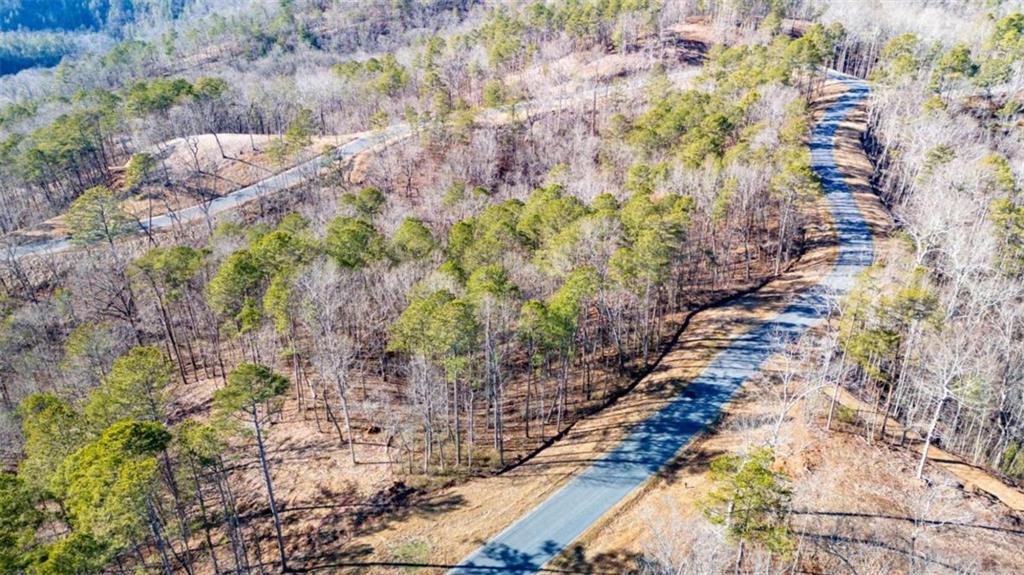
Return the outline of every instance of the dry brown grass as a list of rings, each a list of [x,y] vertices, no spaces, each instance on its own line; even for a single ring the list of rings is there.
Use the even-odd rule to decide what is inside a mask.
[[[329,149],[349,142],[359,134],[314,137],[311,144],[282,163],[275,162],[267,153],[268,146],[278,137],[241,134],[204,134],[185,138],[177,138],[154,146],[147,150],[157,161],[149,182],[123,201],[122,208],[131,215],[141,220],[202,203],[258,182],[299,162],[306,160]],[[27,243],[65,237],[69,234],[62,214],[29,228],[8,234],[17,243]],[[119,189],[123,186],[123,167],[119,167],[112,187]]]
[[[361,553],[357,561],[386,562],[394,560],[389,550],[393,541],[415,541],[429,548],[429,564],[453,565],[530,509],[621,441],[630,424],[653,414],[705,367],[714,354],[755,322],[782,309],[794,290],[814,284],[829,268],[835,253],[824,203],[818,204],[819,224],[808,233],[813,247],[788,274],[728,306],[710,309],[694,316],[688,329],[655,369],[634,391],[609,408],[576,424],[567,435],[526,463],[500,476],[477,479],[435,493],[432,497],[448,505],[434,507],[438,512],[411,514],[369,534],[356,536],[350,544]],[[884,512],[907,507],[926,492],[941,500],[948,515],[970,515],[974,524],[1002,526],[1011,531],[987,530],[969,526],[951,526],[957,535],[933,537],[923,544],[941,555],[979,544],[990,550],[984,564],[996,572],[1012,565],[1012,522],[987,500],[943,484],[933,493],[908,478],[912,453],[869,446],[853,435],[823,433],[802,406],[784,424],[781,434],[789,448],[783,451],[782,465],[792,474],[798,488],[796,501],[828,518],[828,513],[859,512],[861,524],[842,520],[848,537],[882,535],[897,540],[922,524],[885,516]],[[765,440],[774,406],[760,382],[751,386],[727,408],[725,425],[697,441],[653,481],[618,506],[580,540],[585,548],[572,550],[585,563],[599,557],[629,557],[644,551],[651,521],[666,520],[676,513],[695,514],[695,502],[710,488],[706,464],[717,454],[739,450]],[[858,138],[863,126],[863,112],[854,112],[843,127],[836,159],[846,167],[849,184],[862,210],[877,233],[878,250],[886,250],[890,220],[867,182],[872,166],[860,150]],[[840,85],[825,85],[819,109],[843,91]],[[807,529],[826,529],[827,525],[800,519],[797,525]],[[368,572],[396,572],[396,568],[377,566]],[[862,493],[874,490],[880,495],[868,501]],[[818,501],[813,497],[817,493],[828,493],[828,500]]]
[[[257,182],[296,163],[351,140],[353,135],[314,137],[310,145],[279,164],[266,152],[278,136],[235,134],[205,134],[171,140],[147,149],[159,161],[150,182],[123,203],[124,210],[138,217],[160,214],[190,206],[210,198],[223,195]]]
[[[437,492],[433,497],[459,503],[437,513],[411,515],[372,533],[354,538],[350,546],[361,551],[373,550],[358,562],[387,562],[392,560],[388,553],[389,542],[400,540],[425,541],[430,550],[430,562],[439,565],[453,565],[521,516],[621,441],[632,424],[644,419],[665,405],[690,380],[698,375],[718,351],[757,322],[782,310],[795,291],[815,284],[828,269],[835,256],[835,245],[824,201],[816,203],[817,223],[808,230],[809,249],[791,270],[754,293],[743,297],[729,305],[707,309],[693,316],[685,332],[666,354],[659,364],[632,392],[601,412],[580,421],[562,438],[523,464],[501,475],[476,479]],[[371,574],[393,572],[392,568],[378,566],[370,569]],[[600,549],[611,552],[622,550],[614,544]],[[675,316],[668,321],[681,322],[683,317]],[[617,517],[614,510],[606,516]]]
[[[987,494],[1000,502],[1014,512],[1024,513],[1024,494],[1020,490],[1005,483],[980,467],[971,464],[960,457],[931,444],[928,453],[928,462],[950,473],[967,491]],[[837,398],[839,404],[853,411],[861,419],[865,421],[865,426],[874,429],[881,429],[882,414],[876,414],[872,406],[856,397],[846,389],[840,389]],[[891,418],[885,417],[886,441],[896,442],[902,437],[916,457],[920,457],[920,452],[923,447],[923,438],[917,433],[911,430],[904,430],[903,426]],[[825,392],[828,398],[832,398],[832,389]]]
[[[1019,519],[1006,511],[1020,509],[1022,494],[985,472],[933,447],[926,482],[914,479],[914,467],[919,451],[870,443],[858,434],[824,431],[821,415],[827,408],[827,396],[818,393],[795,408],[780,431],[779,465],[794,478],[795,529],[809,539],[823,535],[844,539],[851,552],[877,556],[875,565],[908,565],[904,552],[886,548],[916,538],[915,561],[931,567],[948,558],[973,571],[1012,573],[1019,569],[1017,550],[1024,539]],[[708,464],[714,457],[765,443],[770,436],[778,407],[769,390],[769,378],[759,378],[745,387],[739,398],[727,406],[723,425],[689,447],[668,469],[585,534],[579,543],[585,557],[642,554],[651,543],[652,525],[700,515],[699,502],[711,489]],[[888,234],[892,224],[886,212],[867,182],[873,166],[860,148],[859,137],[864,128],[864,110],[852,112],[837,136],[837,161],[848,175],[847,182],[876,234],[876,249],[883,254],[894,247]],[[819,110],[843,91],[840,84],[826,84],[818,103]],[[866,415],[871,408],[844,391],[840,403]],[[891,433],[900,434],[900,427],[890,420]],[[770,362],[765,371],[769,373],[778,365]]]

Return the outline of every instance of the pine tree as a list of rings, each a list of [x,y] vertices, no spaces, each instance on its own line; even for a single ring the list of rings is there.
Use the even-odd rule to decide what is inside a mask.
[[[728,536],[741,544],[737,560],[737,573],[742,563],[743,543],[749,541],[758,543],[774,554],[788,557],[794,549],[795,543],[789,527],[788,518],[791,494],[788,477],[783,473],[774,470],[775,458],[773,450],[767,446],[753,450],[744,456],[729,454],[718,457],[711,462],[711,477],[715,485],[703,503],[704,514],[712,523],[725,526]]]
[[[259,364],[245,363],[236,368],[227,376],[227,385],[214,393],[214,410],[221,417],[240,415],[251,425],[255,436],[258,458],[273,520],[282,570],[288,572],[287,558],[278,506],[275,497],[269,460],[267,456],[263,427],[269,402],[287,392],[289,383],[286,378],[273,372],[270,368]]]

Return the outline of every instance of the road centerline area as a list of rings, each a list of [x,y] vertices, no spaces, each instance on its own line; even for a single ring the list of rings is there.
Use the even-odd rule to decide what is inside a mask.
[[[858,273],[871,264],[874,255],[871,231],[834,159],[834,137],[843,119],[868,95],[868,84],[851,77],[830,72],[828,78],[845,83],[847,89],[826,111],[811,133],[811,165],[822,181],[838,239],[838,255],[829,274],[816,285],[800,292],[783,311],[761,322],[720,351],[702,373],[687,386],[687,391],[635,426],[618,446],[568,483],[449,571],[449,575],[478,573],[517,574],[538,572],[621,500],[651,478],[702,430],[715,421],[743,383],[758,372],[764,361],[778,349],[779,342],[792,341],[825,316],[830,299],[850,289]]]

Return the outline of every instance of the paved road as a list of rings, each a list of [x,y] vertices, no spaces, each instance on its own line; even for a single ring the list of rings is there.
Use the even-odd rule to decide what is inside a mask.
[[[344,145],[253,184],[212,200],[205,210],[200,204],[144,220],[139,222],[140,231],[157,231],[169,228],[180,222],[200,220],[208,214],[212,216],[235,208],[258,197],[265,196],[293,187],[316,176],[320,170],[334,162],[348,158],[376,145],[407,136],[410,132],[409,126],[403,123],[394,125],[375,133],[359,137]],[[75,247],[71,240],[65,237],[27,244],[10,248],[9,252],[15,259],[31,255],[42,255],[59,253]]]
[[[646,420],[637,424],[622,443],[450,571],[449,575],[478,574],[517,574],[537,572],[629,493],[647,481],[698,433],[718,417],[723,407],[747,379],[757,372],[782,339],[792,340],[821,319],[831,297],[850,288],[857,273],[870,264],[873,258],[872,235],[834,161],[833,139],[840,122],[869,92],[865,82],[831,73],[831,77],[844,82],[848,89],[826,112],[813,131],[810,145],[813,166],[823,182],[840,241],[839,254],[832,270],[818,285],[802,292],[781,313],[759,324],[716,355],[706,369],[687,387],[685,392]]]
[[[374,133],[358,137],[346,144],[251,185],[244,187],[212,200],[205,209],[199,205],[188,207],[139,222],[139,232],[164,230],[177,224],[200,220],[235,208],[254,199],[270,195],[294,187],[317,176],[322,169],[335,162],[349,158],[369,148],[382,144],[397,141],[411,135],[412,131],[407,123],[398,123]],[[647,78],[635,78],[612,84],[589,87],[572,93],[535,99],[510,106],[485,111],[481,118],[496,122],[506,122],[511,111],[515,117],[563,108],[573,103],[596,101],[618,92],[632,91],[646,86]],[[48,255],[63,252],[76,247],[67,237],[39,241],[7,248],[4,255],[16,259],[33,255]],[[699,68],[694,67],[672,72],[669,79],[677,85],[682,85],[690,80],[699,72]]]

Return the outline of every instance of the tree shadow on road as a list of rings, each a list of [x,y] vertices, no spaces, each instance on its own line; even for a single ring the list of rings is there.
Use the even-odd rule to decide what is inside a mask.
[[[294,572],[337,571],[343,569],[361,570],[376,567],[401,569],[411,573],[444,573],[458,566],[460,573],[485,575],[489,573],[542,573],[596,575],[619,575],[638,572],[641,555],[623,551],[601,553],[588,557],[582,545],[578,544],[566,550],[550,564],[542,567],[536,564],[532,557],[505,546],[494,546],[486,552],[487,561],[498,563],[497,566],[484,565],[472,566],[424,562],[390,561],[359,561],[360,556],[349,556],[340,560],[320,562],[314,565],[305,565],[293,567]]]
[[[293,536],[289,546],[295,548],[292,557],[295,571],[337,570],[343,568],[355,568],[371,566],[366,560],[376,552],[372,545],[354,542],[355,538],[379,532],[394,524],[418,517],[432,517],[448,513],[465,505],[466,501],[461,495],[449,493],[427,494],[398,482],[372,495],[368,504],[336,506],[319,521],[303,531],[302,536]],[[298,550],[307,550],[306,555],[297,554]]]
[[[637,553],[619,550],[610,552],[598,553],[588,557],[583,545],[575,544],[561,553],[551,564],[554,569],[568,573],[592,575],[615,575],[639,572],[642,555]]]

